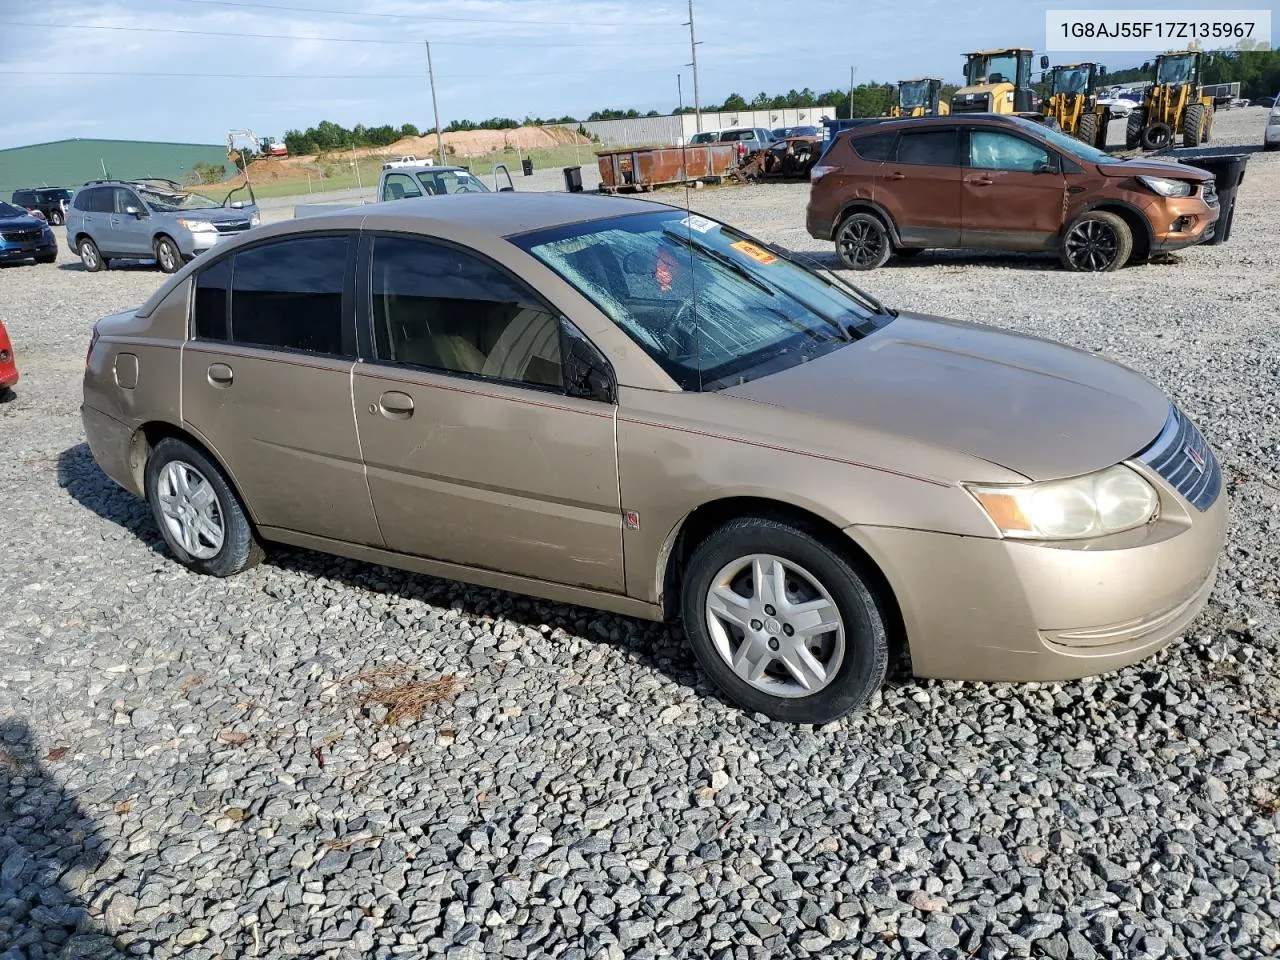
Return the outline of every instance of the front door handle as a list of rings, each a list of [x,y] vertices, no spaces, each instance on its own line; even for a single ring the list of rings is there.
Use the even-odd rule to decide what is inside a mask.
[[[396,420],[404,420],[410,418],[414,411],[414,402],[412,397],[402,392],[396,391],[387,391],[381,395],[376,409],[385,417]]]
[[[986,176],[967,180],[967,183],[976,186],[989,186],[995,182]]]
[[[887,180],[896,181],[906,179],[906,174],[902,173],[897,170],[886,175],[885,179]]]
[[[214,363],[209,366],[207,374],[209,381],[213,386],[223,388],[230,386],[234,378],[234,373],[231,367],[223,363]]]

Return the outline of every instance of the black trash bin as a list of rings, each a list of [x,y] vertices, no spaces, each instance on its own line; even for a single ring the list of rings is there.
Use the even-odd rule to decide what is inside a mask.
[[[523,176],[531,176],[533,172],[533,164],[531,158],[527,157],[522,159]]]
[[[578,192],[583,192],[583,180],[580,166],[568,166],[563,168],[563,172],[566,191],[571,193]]]
[[[1219,217],[1214,227],[1214,235],[1206,244],[1223,244],[1229,237],[1233,217],[1236,192],[1243,178],[1249,154],[1238,147],[1195,147],[1173,149],[1159,154],[1199,168],[1214,175],[1219,203]]]

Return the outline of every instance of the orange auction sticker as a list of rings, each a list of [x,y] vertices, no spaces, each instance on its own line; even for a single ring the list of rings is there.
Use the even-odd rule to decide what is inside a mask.
[[[731,244],[732,249],[734,249],[753,260],[766,265],[776,262],[778,258],[772,254],[756,245],[744,240]]]

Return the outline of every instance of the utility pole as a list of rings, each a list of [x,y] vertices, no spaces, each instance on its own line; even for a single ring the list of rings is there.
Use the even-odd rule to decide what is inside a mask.
[[[853,119],[853,101],[854,79],[856,71],[856,67],[851,66],[849,93],[849,119]]]
[[[436,133],[438,156],[438,161],[441,165],[445,165],[445,156],[439,117],[430,47],[429,41],[424,41],[426,46],[430,86],[432,99],[434,123]]]
[[[699,41],[696,41],[693,10],[693,0],[688,0],[689,20],[687,24],[689,26],[692,57],[691,65],[693,73],[693,80],[696,132],[702,132],[702,121],[700,111],[700,104],[697,61],[696,56],[696,47]]]

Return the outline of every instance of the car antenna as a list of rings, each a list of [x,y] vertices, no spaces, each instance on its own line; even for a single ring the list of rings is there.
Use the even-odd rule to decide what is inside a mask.
[[[691,312],[693,323],[693,349],[698,388],[699,393],[703,388],[703,373],[701,361],[701,340],[695,268],[696,261],[693,237],[691,198],[692,185],[689,174],[688,155],[688,138],[685,133],[681,75],[677,72],[677,80],[680,122],[681,169],[685,198],[686,217],[683,224],[686,232],[686,249],[689,260],[689,292],[691,299]],[[701,133],[701,113],[695,103],[695,127]]]

